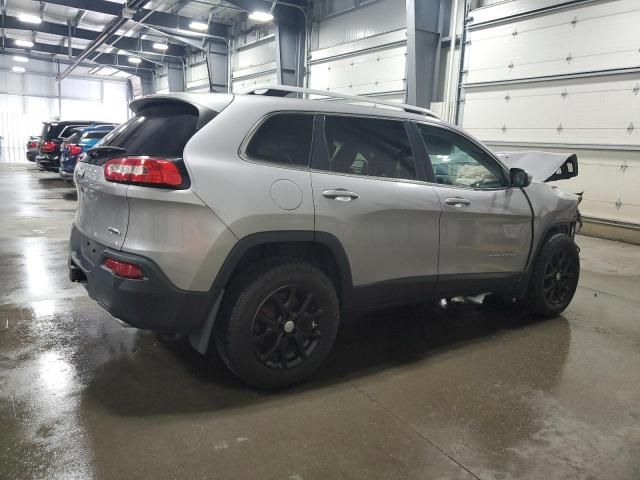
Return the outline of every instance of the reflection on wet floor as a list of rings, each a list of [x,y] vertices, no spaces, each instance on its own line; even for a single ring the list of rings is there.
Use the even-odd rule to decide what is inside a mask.
[[[480,478],[484,479],[595,478],[620,479],[640,478],[640,331],[636,290],[640,269],[629,269],[640,257],[640,249],[582,237],[583,256],[599,258],[598,251],[618,252],[607,274],[594,259],[583,261],[582,285],[572,305],[562,317],[541,321],[511,306],[478,304],[478,300],[391,309],[345,320],[329,362],[312,381],[282,392],[256,392],[241,385],[222,365],[215,355],[204,357],[193,351],[185,340],[171,340],[131,328],[123,328],[66,278],[66,241],[76,203],[69,186],[29,166],[0,166],[0,424],[0,478],[58,479],[185,478]],[[615,275],[616,292],[609,291]]]

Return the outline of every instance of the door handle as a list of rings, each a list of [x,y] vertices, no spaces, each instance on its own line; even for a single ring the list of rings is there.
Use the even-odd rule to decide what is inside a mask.
[[[349,191],[342,189],[330,189],[322,191],[322,195],[327,198],[336,200],[346,202],[359,198],[359,194]]]
[[[470,200],[464,198],[458,197],[451,197],[453,198],[449,198],[445,199],[445,204],[460,208],[463,206],[467,206],[471,204]]]

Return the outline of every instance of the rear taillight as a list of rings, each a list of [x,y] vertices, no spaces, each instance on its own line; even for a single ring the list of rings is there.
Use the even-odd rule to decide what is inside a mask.
[[[109,160],[105,163],[104,170],[105,179],[112,182],[117,182],[131,184],[139,184],[155,186],[177,187],[183,184],[183,178],[181,173],[176,164],[170,160],[155,158],[147,156],[136,156],[134,157],[122,157]]]
[[[75,156],[76,155],[80,154],[82,151],[82,147],[78,145],[72,144],[71,144],[67,146],[69,155]]]
[[[130,279],[140,279],[144,276],[143,272],[141,268],[134,264],[117,260],[110,258],[108,258],[104,261],[103,265],[108,269],[115,275],[119,277]]]
[[[37,146],[37,142],[35,141],[31,141],[29,142],[28,143],[28,149],[35,149]]]
[[[56,143],[52,141],[46,141],[42,143],[41,147],[40,147],[42,152],[53,152],[56,148]]]

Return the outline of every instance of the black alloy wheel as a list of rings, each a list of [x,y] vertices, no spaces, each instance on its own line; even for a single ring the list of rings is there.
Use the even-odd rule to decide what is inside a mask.
[[[552,305],[561,305],[567,302],[573,295],[574,288],[572,286],[574,279],[578,272],[578,267],[565,250],[558,250],[549,258],[545,266],[543,281],[544,285],[543,287],[545,296],[548,302]]]
[[[537,315],[551,317],[558,315],[568,307],[571,302],[576,291],[579,278],[580,266],[579,249],[570,236],[562,233],[556,233],[546,240],[542,246],[534,264],[526,295],[525,302],[529,310]]]
[[[335,286],[326,274],[313,265],[302,260],[273,258],[253,265],[245,270],[232,281],[226,293],[212,333],[220,357],[232,372],[248,384],[258,388],[270,389],[288,386],[308,378],[320,367],[330,353],[337,334],[340,321],[340,306]]]
[[[284,369],[294,367],[302,362],[313,353],[323,333],[318,322],[324,310],[318,308],[313,293],[298,285],[288,285],[280,288],[268,295],[259,307],[254,317],[252,327],[252,343],[256,354],[261,362],[268,367]]]

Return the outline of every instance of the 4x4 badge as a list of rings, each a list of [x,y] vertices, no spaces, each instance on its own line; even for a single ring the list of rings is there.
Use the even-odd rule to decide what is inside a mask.
[[[117,236],[120,236],[121,234],[120,230],[112,226],[107,227],[107,229],[110,233],[111,233]]]

